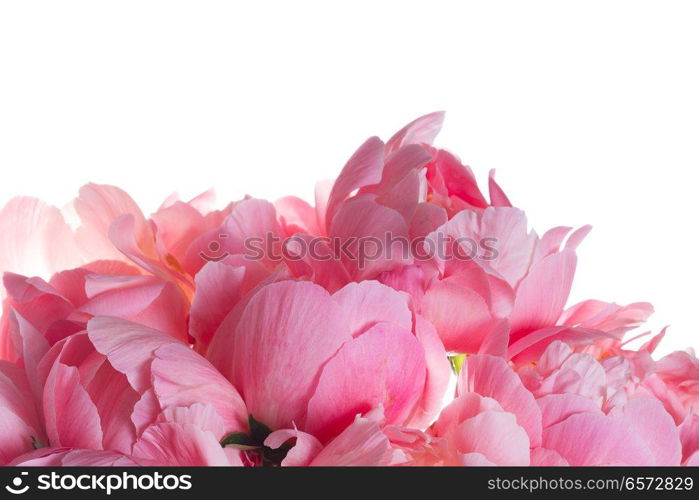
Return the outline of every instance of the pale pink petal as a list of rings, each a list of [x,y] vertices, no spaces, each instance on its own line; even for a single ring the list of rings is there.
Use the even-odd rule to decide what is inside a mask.
[[[592,226],[586,225],[581,227],[572,233],[569,237],[566,242],[565,248],[567,249],[576,250],[577,248],[582,242],[592,229]]]
[[[366,416],[357,416],[352,424],[347,427],[343,432],[325,446],[309,465],[314,466],[385,466],[394,464],[398,458],[398,453],[392,446],[389,440],[381,430],[380,421],[376,416],[376,411]]]
[[[308,466],[324,446],[312,435],[293,429],[282,429],[271,433],[264,441],[264,445],[273,449],[277,449],[289,440],[295,440],[293,446],[289,451],[281,463],[282,466]]]
[[[148,466],[179,466],[183,467],[202,466],[227,466],[231,465],[229,458],[213,433],[201,429],[191,424],[182,425],[174,423],[159,423],[148,428],[134,446],[133,453],[133,459],[141,465]]]
[[[529,454],[530,442],[525,430],[517,424],[517,420],[513,414],[501,411],[494,411],[488,410],[480,413],[462,422],[454,431],[454,440],[458,452],[463,454],[472,453],[480,453],[489,461],[497,465],[510,466],[528,466],[530,458]]]
[[[612,334],[622,334],[643,324],[653,312],[653,305],[643,302],[630,304],[625,306],[594,300],[587,300],[571,307],[564,311],[558,321],[559,324],[600,330]]]
[[[104,259],[124,260],[124,256],[115,247],[109,237],[110,229],[113,222],[122,215],[128,214],[134,217],[135,225],[139,234],[146,231],[146,224],[145,219],[139,207],[127,193],[116,187],[107,185],[87,184],[80,189],[79,196],[74,202],[74,207],[82,222],[76,233],[76,238],[83,252],[89,260]]]
[[[503,411],[501,405],[494,399],[470,392],[459,396],[451,401],[441,412],[438,419],[433,426],[433,430],[436,436],[446,436],[451,432],[456,430],[461,423],[485,411]]]
[[[420,117],[405,126],[391,137],[386,144],[386,154],[391,153],[403,146],[409,144],[420,144],[422,143],[431,144],[439,132],[442,126],[444,118],[444,111],[437,111]]]
[[[638,437],[642,439],[648,448],[650,454],[653,458],[653,465],[662,466],[679,466],[682,458],[682,450],[679,431],[672,418],[663,407],[659,401],[651,398],[634,398],[621,408],[615,408],[609,415],[619,415],[627,427]]]
[[[523,385],[521,381],[503,358],[487,355],[468,356],[466,364],[461,372],[458,383],[458,394],[472,392],[495,399],[505,411],[512,413],[517,417],[517,423],[526,430],[532,447],[537,447],[541,444],[542,419],[541,412],[533,396]]]
[[[556,450],[571,466],[622,465],[648,466],[654,464],[654,458],[641,438],[634,434],[629,425],[620,418],[614,418],[592,413],[578,413],[557,424],[551,426],[544,430],[543,441],[543,448]]]
[[[573,414],[582,413],[602,414],[600,407],[589,399],[577,394],[550,394],[537,399],[542,415],[542,425],[545,428],[558,423],[564,420]]]
[[[0,212],[0,234],[4,235],[0,243],[0,275],[8,271],[28,275],[37,275],[47,278],[59,270],[80,265],[82,261],[76,246],[72,231],[58,209],[33,198],[19,197],[9,201]]]

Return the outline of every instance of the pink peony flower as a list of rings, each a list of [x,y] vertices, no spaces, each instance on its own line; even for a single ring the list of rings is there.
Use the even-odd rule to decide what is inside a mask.
[[[437,112],[412,121],[385,143],[374,136],[360,146],[333,182],[318,184],[313,205],[291,195],[272,202],[249,197],[216,210],[211,191],[185,202],[172,195],[148,218],[128,195],[117,187],[87,184],[64,212],[32,198],[14,198],[0,213],[0,227],[6,236],[0,247],[0,270],[3,274],[3,313],[0,322],[0,465],[43,466],[151,466],[592,465],[699,465],[699,365],[692,349],[654,359],[665,329],[635,349],[630,342],[647,334],[626,337],[653,312],[649,303],[622,306],[592,299],[566,308],[577,261],[576,250],[590,228],[556,227],[540,235],[529,229],[524,212],[512,205],[490,172],[487,200],[470,168],[449,152],[432,146],[444,116]],[[457,376],[456,389],[450,392],[450,357]],[[364,244],[382,242],[370,258]]]

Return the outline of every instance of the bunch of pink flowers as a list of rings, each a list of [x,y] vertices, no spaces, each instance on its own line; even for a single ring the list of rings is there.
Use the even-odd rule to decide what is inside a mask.
[[[85,185],[69,208],[63,211],[31,198],[15,198],[0,213],[0,265],[4,284],[0,347],[0,465],[286,466],[435,465],[699,465],[699,363],[691,349],[656,359],[652,355],[665,332],[652,336],[637,350],[628,348],[628,332],[640,326],[653,311],[647,302],[624,305],[590,300],[565,308],[576,267],[576,249],[590,228],[555,227],[540,235],[529,229],[524,213],[513,206],[490,172],[487,197],[480,191],[472,171],[450,152],[430,146],[443,121],[441,112],[416,119],[384,143],[374,136],[361,145],[333,182],[318,185],[314,205],[292,196],[272,202],[248,197],[217,210],[210,192],[187,202],[171,197],[149,218],[123,190],[107,185]],[[409,241],[412,253],[396,246],[398,241]]]

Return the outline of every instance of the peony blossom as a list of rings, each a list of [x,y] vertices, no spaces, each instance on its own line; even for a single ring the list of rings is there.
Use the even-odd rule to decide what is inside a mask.
[[[654,310],[646,301],[623,305],[595,300],[567,304],[577,265],[577,249],[591,229],[561,226],[537,233],[489,173],[487,195],[480,190],[474,172],[453,153],[432,145],[443,123],[443,113],[431,113],[411,122],[385,142],[375,136],[362,143],[333,180],[319,183],[312,204],[292,195],[270,201],[249,196],[217,208],[212,191],[185,202],[174,195],[148,216],[128,194],[114,186],[87,184],[64,211],[27,196],[13,199],[0,211],[2,291],[0,330],[0,465],[37,466],[515,466],[699,465],[699,362],[691,348],[658,359],[654,352],[668,331],[635,333]]]

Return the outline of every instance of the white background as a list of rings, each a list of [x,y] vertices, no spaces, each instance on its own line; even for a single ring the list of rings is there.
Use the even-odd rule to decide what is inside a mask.
[[[533,226],[541,231],[555,224],[596,226],[579,251],[580,262],[572,299],[596,298],[624,303],[645,299],[657,305],[651,326],[673,325],[663,351],[699,344],[697,324],[699,271],[696,195],[699,157],[699,3],[674,1],[494,2],[335,2],[83,1],[22,1],[0,2],[0,204],[18,193],[38,196],[62,206],[88,181],[119,184],[151,211],[173,190],[189,197],[214,185],[222,201],[248,194],[269,199],[292,193],[311,200],[314,181],[335,176],[355,147],[372,134],[386,138],[406,122],[428,111],[447,110],[446,126],[436,143],[457,152],[484,181],[491,167],[514,203],[528,211]]]

